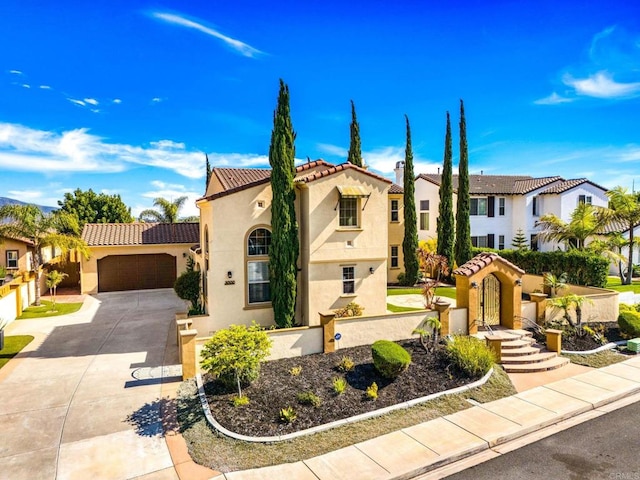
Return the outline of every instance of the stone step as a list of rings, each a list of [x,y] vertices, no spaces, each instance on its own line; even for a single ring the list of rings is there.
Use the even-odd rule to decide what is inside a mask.
[[[509,349],[515,349],[524,347],[531,346],[534,340],[526,338],[528,339],[521,339],[505,341],[501,342],[501,348],[503,351]]]
[[[539,352],[534,354],[519,356],[507,356],[502,358],[502,365],[510,364],[514,364],[520,365],[527,364],[538,363],[557,357],[557,354],[554,352]]]
[[[508,373],[530,373],[541,372],[558,369],[570,363],[568,358],[559,357],[555,357],[541,362],[522,364],[511,364],[503,365],[504,370]]]
[[[533,335],[534,334],[530,331],[521,329],[511,329],[505,331],[510,334],[519,336],[520,338],[525,337],[532,337]]]
[[[518,348],[513,348],[501,350],[501,357],[509,357],[526,356],[539,353],[541,349],[536,347],[532,345],[530,346],[526,346]]]

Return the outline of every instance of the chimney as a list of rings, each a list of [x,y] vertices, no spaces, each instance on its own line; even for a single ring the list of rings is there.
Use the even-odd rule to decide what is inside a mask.
[[[440,175],[440,167],[438,167],[437,172],[438,175]]]
[[[396,176],[396,184],[402,186],[404,185],[404,168],[405,162],[403,161],[398,161],[397,163],[396,161],[396,166],[394,171]]]
[[[481,170],[480,173],[480,175],[483,175],[483,170]]]

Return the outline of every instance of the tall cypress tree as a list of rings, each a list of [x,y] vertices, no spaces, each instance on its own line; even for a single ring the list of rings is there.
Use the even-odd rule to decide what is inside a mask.
[[[295,167],[294,163],[295,151],[295,135],[290,117],[289,94],[288,86],[281,79],[277,105],[274,115],[274,122],[269,153],[269,161],[272,168],[271,178],[272,196],[271,218],[272,231],[271,244],[269,250],[269,270],[271,297],[275,323],[283,329],[294,325],[297,284],[297,263],[299,251],[298,228],[295,212],[295,194],[294,185]]]
[[[455,233],[454,228],[453,199],[452,170],[452,138],[449,111],[446,114],[446,125],[445,144],[443,166],[443,170],[439,192],[440,199],[437,223],[437,254],[442,256],[447,259],[449,268],[453,267],[454,257]]]
[[[413,163],[413,157],[410,126],[408,116],[405,114],[406,124],[406,143],[404,173],[403,183],[404,193],[403,201],[404,205],[404,229],[403,250],[405,274],[405,282],[409,285],[413,285],[418,281],[419,273],[417,224],[416,214],[414,174]]]
[[[205,194],[206,194],[212,173],[212,169],[208,158],[208,154],[205,154],[206,158],[206,175]]]
[[[360,133],[359,126],[356,116],[355,106],[353,100],[351,100],[352,121],[350,125],[350,145],[348,153],[348,162],[359,167],[363,167]]]
[[[458,188],[456,222],[456,232],[455,259],[458,266],[462,265],[472,258],[472,248],[470,230],[470,194],[468,162],[468,153],[466,133],[466,124],[463,100],[461,98],[460,103],[460,154],[458,184]]]

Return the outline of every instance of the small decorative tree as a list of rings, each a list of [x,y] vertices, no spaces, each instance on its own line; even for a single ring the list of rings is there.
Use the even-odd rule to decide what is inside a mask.
[[[591,301],[585,297],[574,294],[553,298],[548,301],[547,305],[553,307],[561,309],[563,312],[563,317],[570,326],[580,328],[582,323],[582,308],[581,308],[585,301]],[[576,314],[576,322],[574,323],[570,315],[571,310],[575,310]]]
[[[241,384],[247,385],[258,377],[261,362],[269,355],[272,343],[267,334],[259,325],[254,323],[249,327],[242,325],[231,325],[226,329],[217,331],[204,346],[201,355],[202,359],[201,364],[203,370],[217,377],[228,386],[234,382],[238,390],[238,396],[242,397]]]
[[[49,290],[52,301],[52,311],[56,311],[56,295],[57,287],[68,275],[68,274],[54,270],[52,270],[47,274],[46,279],[46,286]]]
[[[424,249],[419,249],[418,253],[420,264],[423,269],[423,276],[425,280],[423,287],[423,295],[425,299],[425,308],[432,308],[436,299],[435,295],[437,287],[441,285],[441,279],[449,275],[449,267],[446,257],[428,251]]]
[[[515,235],[512,240],[512,245],[515,250],[520,251],[525,251],[529,249],[526,237],[522,229],[518,229]]]
[[[174,290],[180,299],[189,301],[191,305],[189,311],[189,315],[197,315],[203,313],[203,307],[200,302],[201,290],[201,276],[200,272],[195,270],[194,266],[195,264],[193,259],[190,256],[187,260],[187,269],[178,277],[174,283]]]
[[[439,344],[439,336],[441,324],[439,317],[430,317],[425,319],[422,327],[414,329],[412,333],[420,335],[420,342],[427,352],[431,352],[437,348]]]
[[[567,278],[568,276],[566,272],[565,272],[558,276],[551,273],[545,273],[543,277],[543,286],[549,288],[551,293],[550,296],[551,298],[555,297],[558,291],[567,287]]]

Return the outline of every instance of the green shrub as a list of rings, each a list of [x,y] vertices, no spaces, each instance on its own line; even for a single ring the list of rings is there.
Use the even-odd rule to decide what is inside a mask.
[[[618,318],[618,323],[621,333],[631,338],[640,337],[640,313],[635,311],[629,310],[621,311]]]
[[[289,406],[284,408],[280,410],[279,415],[280,420],[285,423],[292,423],[297,418],[297,414],[293,408]]]
[[[238,407],[246,405],[250,402],[250,398],[245,395],[241,396],[234,396],[232,399],[232,403],[234,407]]]
[[[619,312],[626,311],[632,311],[636,310],[635,306],[623,303],[619,303]]]
[[[476,338],[467,336],[456,335],[447,343],[446,350],[447,356],[454,366],[471,377],[479,377],[487,373],[495,363],[495,354],[481,340]]]
[[[174,283],[174,290],[180,299],[187,300],[191,303],[191,310],[199,312],[201,311],[200,301],[201,285],[200,271],[191,270],[187,270],[178,277]]]
[[[368,399],[375,400],[378,398],[378,386],[376,382],[373,382],[368,388],[367,386],[366,392],[365,394]]]
[[[232,325],[225,329],[217,331],[210,340],[205,343],[201,355],[201,365],[204,371],[218,378],[228,389],[235,385],[238,389],[238,396],[242,396],[241,385],[246,385],[258,378],[260,364],[269,354],[272,342],[260,326],[254,323],[251,327],[243,325]]]
[[[337,366],[336,367],[339,371],[344,372],[348,372],[352,371],[355,367],[355,364],[352,358],[348,356],[343,356],[341,360]]]
[[[591,252],[578,250],[545,252],[526,250],[521,251],[513,250],[495,250],[484,248],[474,248],[472,252],[474,256],[484,251],[492,251],[523,269],[530,274],[541,275],[547,271],[557,275],[567,272],[567,283],[579,285],[587,285],[606,288],[609,269],[609,260]]]
[[[346,380],[343,378],[339,377],[332,379],[333,388],[334,392],[338,395],[342,394],[346,390],[347,384]]]
[[[381,375],[387,378],[395,378],[408,368],[411,361],[411,357],[408,351],[396,343],[388,340],[378,340],[371,346],[372,352],[373,362],[376,369]]]
[[[311,391],[301,392],[296,395],[298,402],[304,405],[308,405],[316,407],[320,406],[322,402],[320,397]]]
[[[298,376],[300,375],[302,371],[302,367],[300,366],[295,366],[297,367],[292,367],[289,371],[290,375],[293,376]]]

